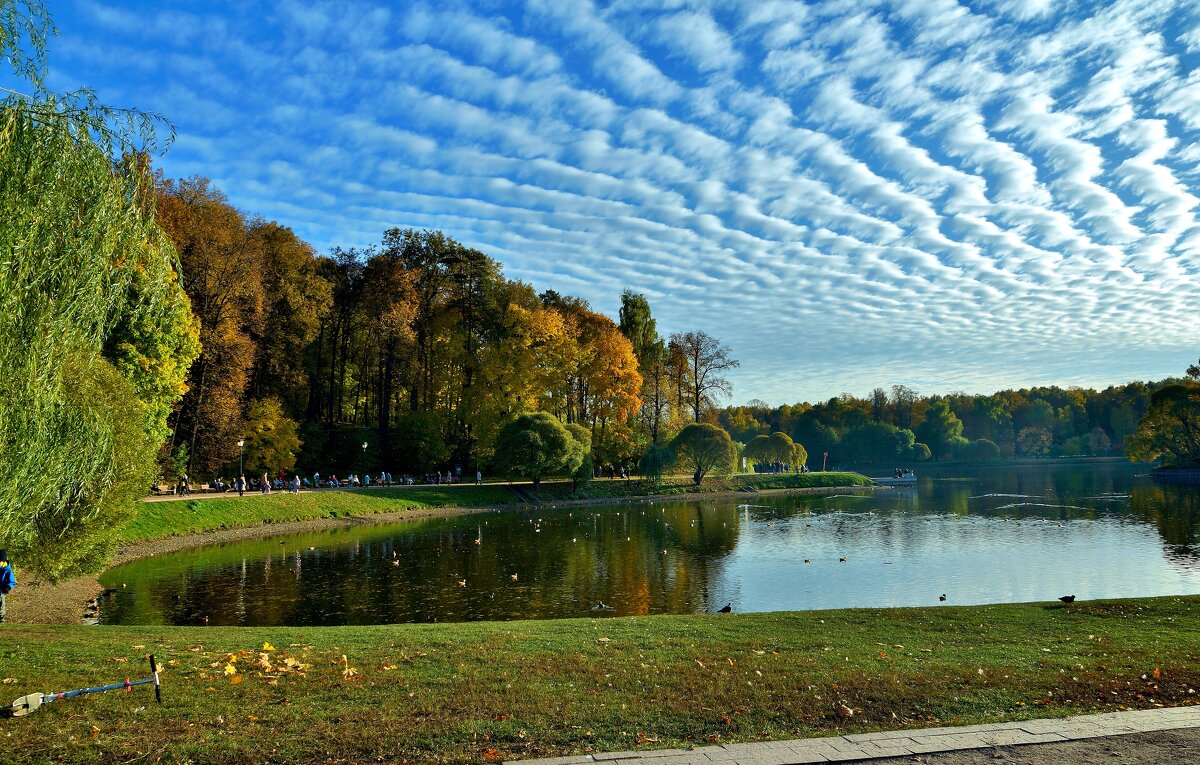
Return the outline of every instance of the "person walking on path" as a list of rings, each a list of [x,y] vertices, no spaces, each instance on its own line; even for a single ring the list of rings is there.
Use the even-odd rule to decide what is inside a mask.
[[[13,571],[8,561],[7,551],[0,548],[0,623],[5,622],[6,610],[6,599],[7,595],[17,584]]]
[[[239,496],[244,496],[244,492],[246,487],[246,479],[244,475],[240,475],[235,482],[236,486]]]
[[[475,482],[476,485],[481,485],[482,481],[482,476],[481,472],[478,468],[476,471]]]
[[[300,490],[301,479],[297,474],[294,478],[293,490],[292,493],[294,494],[298,494]]]
[[[261,477],[260,482],[260,489],[263,494],[270,494],[271,490],[271,486],[268,474],[264,473]]]

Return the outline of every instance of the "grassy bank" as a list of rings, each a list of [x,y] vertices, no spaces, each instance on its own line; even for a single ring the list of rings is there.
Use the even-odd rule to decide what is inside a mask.
[[[520,500],[498,483],[481,485],[412,487],[350,491],[333,490],[295,494],[276,492],[269,495],[194,495],[194,499],[140,503],[137,514],[122,536],[126,541],[135,542],[160,537],[229,528],[342,516],[368,515],[386,512],[443,507],[479,507],[514,503]]]
[[[448,486],[417,486],[349,491],[335,490],[292,494],[280,491],[269,495],[194,495],[193,499],[140,503],[138,514],[123,533],[123,540],[130,542],[223,529],[333,517],[366,516],[379,513],[449,507],[469,508],[516,504],[522,501],[502,484],[460,485]],[[653,494],[661,495],[707,494],[732,491],[860,486],[871,482],[856,473],[812,473],[800,475],[743,475],[706,479],[700,488],[684,477],[669,477],[655,488],[640,481],[598,480],[579,486],[577,492],[568,481],[544,482],[535,496],[544,501],[623,499]],[[518,485],[528,493],[530,484]]]
[[[145,761],[264,762],[479,762],[491,759],[811,736],[869,730],[970,723],[1195,702],[1200,679],[1200,597],[1084,602],[1067,608],[1042,604],[714,616],[669,616],[561,621],[328,628],[96,628],[7,625],[0,627],[0,675],[6,696],[71,688],[145,675],[144,654],[153,651],[165,665],[163,706],[156,706],[146,689],[62,701],[25,718],[0,721],[7,762],[115,762],[144,757]],[[838,712],[842,703],[856,712],[848,719]]]

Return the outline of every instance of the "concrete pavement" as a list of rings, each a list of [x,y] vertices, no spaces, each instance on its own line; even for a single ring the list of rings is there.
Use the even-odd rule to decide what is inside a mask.
[[[900,730],[820,738],[710,746],[688,750],[680,749],[602,753],[519,761],[523,765],[583,765],[587,763],[610,763],[616,765],[798,765],[816,763],[861,761],[881,758],[994,747],[1057,742],[1185,728],[1200,728],[1200,706],[1191,706],[1099,714],[1082,716],[946,728]]]

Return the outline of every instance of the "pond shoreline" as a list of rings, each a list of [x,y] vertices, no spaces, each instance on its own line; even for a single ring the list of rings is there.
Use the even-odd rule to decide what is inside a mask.
[[[825,494],[847,491],[874,491],[886,488],[878,486],[829,486],[815,487],[684,493],[499,505],[409,508],[399,511],[260,524],[163,537],[121,545],[109,563],[109,568],[137,560],[210,545],[288,534],[426,518],[438,518],[492,512],[505,512],[582,507],[600,505],[733,499],[740,497]],[[22,586],[9,597],[8,622],[31,624],[92,624],[88,619],[89,607],[104,590],[96,574],[68,579],[55,584],[33,579],[22,582]]]

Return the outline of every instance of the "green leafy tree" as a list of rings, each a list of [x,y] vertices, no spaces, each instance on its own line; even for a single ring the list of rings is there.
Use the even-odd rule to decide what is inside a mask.
[[[134,499],[148,488],[169,409],[184,388],[184,375],[198,348],[187,299],[180,288],[176,252],[154,221],[151,182],[142,150],[152,146],[154,116],[106,109],[87,91],[61,96],[44,89],[45,42],[52,29],[41,3],[0,2],[0,54],[27,83],[29,92],[0,99],[0,355],[0,544],[24,560],[30,571],[52,579],[102,566],[119,530],[134,513]]]
[[[581,483],[585,484],[591,481],[594,464],[591,456],[592,446],[592,432],[585,427],[576,423],[570,423],[565,426],[572,437],[573,443],[570,448],[569,453],[564,465],[564,471],[572,476],[573,490],[577,492]]]
[[[763,434],[754,437],[747,443],[742,453],[743,457],[749,462],[754,465],[766,464],[773,461],[774,457],[774,446],[769,435]]]
[[[963,423],[950,409],[949,404],[945,401],[937,401],[926,408],[925,419],[916,429],[915,436],[923,443],[928,445],[935,461],[950,455],[954,442],[962,436]]]
[[[915,437],[912,431],[881,422],[871,422],[849,430],[843,437],[839,449],[842,459],[852,463],[866,463],[883,464],[906,460],[915,441]]]
[[[661,484],[663,476],[666,470],[674,461],[674,456],[669,447],[654,444],[650,444],[642,456],[639,463],[639,471],[646,481],[653,486]]]
[[[1139,424],[1136,432],[1127,439],[1127,453],[1130,459],[1136,461],[1161,461],[1164,466],[1200,466],[1200,385],[1195,378],[1200,378],[1198,373],[1193,379],[1183,384],[1167,386],[1152,394],[1149,408]]]
[[[281,403],[274,398],[252,402],[248,408],[246,420],[243,427],[245,443],[245,468],[252,476],[264,473],[273,475],[279,470],[292,471],[296,464],[296,459],[301,447],[297,423],[285,416]]]
[[[999,447],[992,441],[985,439],[978,439],[966,445],[960,454],[961,458],[977,461],[982,461],[998,459],[1000,455]]]
[[[799,469],[807,463],[808,455],[807,451],[803,445],[793,442],[790,452],[788,463],[795,469]]]
[[[181,445],[171,452],[166,464],[165,477],[173,481],[179,481],[187,472],[188,457],[186,447]]]
[[[1053,426],[1055,419],[1054,407],[1047,401],[1040,399],[1028,403],[1020,407],[1016,412],[1013,418],[1015,426],[1019,429],[1031,428],[1049,429]]]
[[[501,430],[496,443],[497,467],[501,472],[512,477],[523,477],[531,480],[535,491],[539,488],[541,480],[549,476],[574,471],[567,469],[580,453],[580,444],[563,423],[551,414],[544,412],[528,412],[519,415]]]
[[[714,470],[732,471],[734,465],[735,451],[733,443],[728,433],[717,426],[706,423],[691,423],[683,428],[670,444],[678,462],[691,471],[695,486],[699,485],[705,475]]]
[[[776,432],[769,435],[760,435],[755,437],[746,445],[743,455],[747,460],[757,465],[766,465],[778,463],[794,465],[797,454],[795,450],[796,445],[786,433]],[[805,451],[802,461],[808,459]]]

